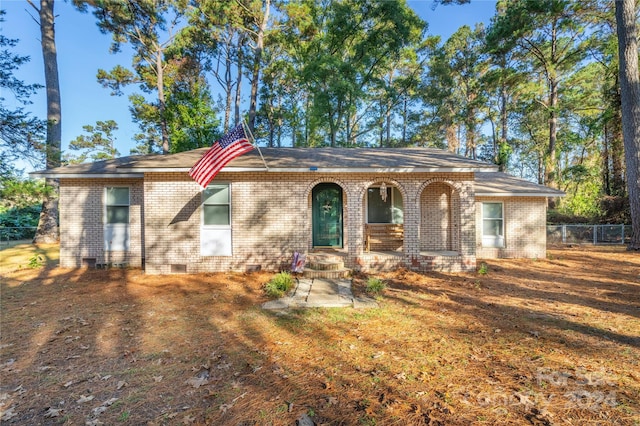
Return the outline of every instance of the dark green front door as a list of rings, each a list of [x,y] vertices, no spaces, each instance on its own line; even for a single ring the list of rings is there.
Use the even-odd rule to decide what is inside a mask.
[[[313,245],[316,247],[342,247],[343,241],[342,212],[342,188],[336,184],[330,183],[323,183],[315,186],[312,192],[313,228]]]

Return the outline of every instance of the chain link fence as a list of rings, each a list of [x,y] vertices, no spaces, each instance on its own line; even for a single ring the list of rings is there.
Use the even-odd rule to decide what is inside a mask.
[[[11,242],[23,240],[33,240],[37,227],[0,227],[0,244],[8,244]]]
[[[547,244],[564,244],[568,243],[587,244],[625,244],[630,242],[632,230],[631,225],[572,225],[567,224],[563,225],[547,225]]]

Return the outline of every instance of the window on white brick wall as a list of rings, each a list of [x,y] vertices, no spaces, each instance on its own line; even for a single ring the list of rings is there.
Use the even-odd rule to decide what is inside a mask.
[[[105,187],[104,202],[105,207],[104,216],[104,249],[107,251],[127,251],[129,248],[129,243],[130,191],[130,187]]]
[[[216,183],[208,186],[202,193],[202,221],[200,237],[201,239],[201,256],[232,256],[232,250],[231,207],[231,187],[229,183]]]
[[[504,207],[503,203],[497,202],[486,202],[482,204],[482,219],[483,223],[482,232],[482,244],[486,247],[505,247],[504,232]]]
[[[378,186],[368,188],[367,195],[367,223],[384,223],[403,224],[403,201],[401,192],[395,187],[382,187]]]

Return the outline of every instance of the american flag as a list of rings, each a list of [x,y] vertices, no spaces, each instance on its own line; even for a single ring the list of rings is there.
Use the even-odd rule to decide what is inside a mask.
[[[205,188],[223,167],[233,159],[252,150],[253,146],[248,139],[241,123],[234,128],[219,140],[215,142],[212,146],[198,162],[190,169],[189,174],[202,188]]]

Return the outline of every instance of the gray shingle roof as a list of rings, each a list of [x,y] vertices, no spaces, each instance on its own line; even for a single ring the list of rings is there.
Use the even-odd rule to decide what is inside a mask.
[[[560,197],[566,194],[562,191],[538,184],[500,172],[489,172],[485,173],[475,173],[475,188],[476,196],[537,196]]]
[[[308,171],[314,169],[318,171],[350,172],[359,171],[391,171],[400,172],[423,171],[469,171],[496,170],[494,165],[453,154],[443,150],[428,148],[262,148],[233,159],[223,170],[265,170],[265,166],[260,156],[261,152],[269,169],[273,171]],[[209,148],[201,148],[196,150],[166,155],[154,155],[123,157],[118,159],[69,166],[33,173],[34,176],[51,176],[62,177],[71,175],[84,174],[136,173],[158,171],[188,171]]]
[[[360,172],[396,172],[400,173],[449,171],[454,172],[476,172],[476,195],[496,195],[563,196],[563,192],[497,172],[495,165],[471,159],[433,148],[262,148],[233,159],[222,171],[266,171],[265,165],[260,156],[261,152],[270,171],[281,172],[308,172],[312,171],[341,173]],[[142,177],[144,172],[186,172],[204,155],[208,147],[180,153],[165,155],[140,155],[68,166],[32,173],[35,177],[75,178],[108,177]]]

